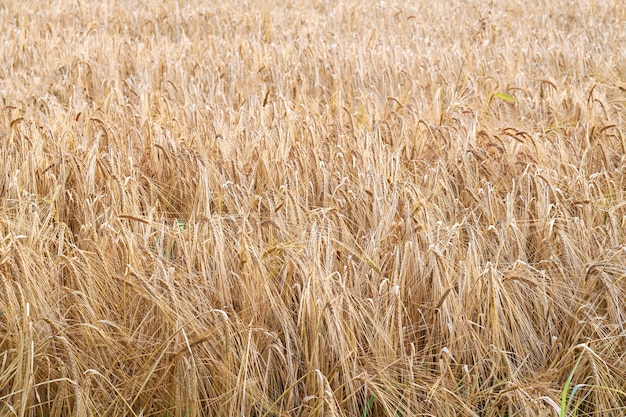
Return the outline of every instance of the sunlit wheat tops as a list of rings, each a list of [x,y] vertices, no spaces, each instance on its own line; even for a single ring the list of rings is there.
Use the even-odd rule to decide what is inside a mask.
[[[623,416],[626,412],[626,181],[626,8],[618,1],[543,2],[307,1],[187,1],[51,2],[6,0],[0,7],[0,339],[0,416],[86,416],[390,416]]]

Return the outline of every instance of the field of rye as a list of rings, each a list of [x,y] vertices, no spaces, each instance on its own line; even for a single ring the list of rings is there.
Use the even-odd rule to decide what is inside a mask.
[[[164,416],[373,416],[624,416],[626,408],[626,6],[619,0],[498,1],[304,0],[178,1],[6,0],[0,8],[0,415],[21,417]]]

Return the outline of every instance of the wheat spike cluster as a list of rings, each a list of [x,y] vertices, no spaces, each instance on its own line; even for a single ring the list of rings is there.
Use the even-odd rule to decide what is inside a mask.
[[[286,416],[624,416],[626,409],[626,6],[619,0],[494,1],[308,0],[173,1],[7,0],[0,7],[0,416],[187,416],[281,417]]]

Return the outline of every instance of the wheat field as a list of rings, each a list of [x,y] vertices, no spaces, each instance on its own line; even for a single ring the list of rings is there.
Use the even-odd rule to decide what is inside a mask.
[[[0,5],[0,410],[1,416],[256,416],[623,416],[626,412],[626,8],[620,0],[439,1],[309,0],[173,1],[7,0]]]

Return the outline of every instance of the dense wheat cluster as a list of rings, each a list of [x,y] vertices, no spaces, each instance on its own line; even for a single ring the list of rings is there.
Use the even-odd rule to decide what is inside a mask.
[[[626,8],[621,1],[359,1],[355,0],[139,1],[7,0],[0,7],[0,416],[529,416],[623,416],[626,410]]]

